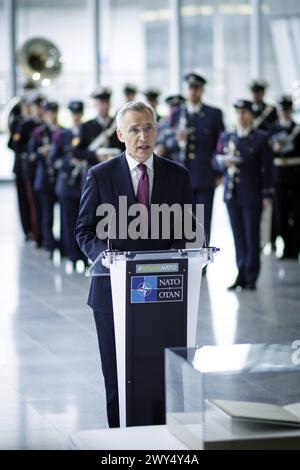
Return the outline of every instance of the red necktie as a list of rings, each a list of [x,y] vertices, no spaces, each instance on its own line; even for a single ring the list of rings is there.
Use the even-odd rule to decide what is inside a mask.
[[[147,166],[144,164],[139,164],[138,167],[140,169],[142,173],[139,180],[137,191],[137,202],[141,204],[144,204],[148,209],[149,207],[149,179],[147,171]]]

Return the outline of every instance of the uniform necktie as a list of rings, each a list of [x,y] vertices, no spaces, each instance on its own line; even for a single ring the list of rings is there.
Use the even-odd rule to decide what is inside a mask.
[[[140,204],[144,204],[148,209],[149,207],[149,179],[147,171],[147,166],[144,164],[139,164],[138,167],[140,171],[141,169],[141,175],[138,183],[137,194],[137,202]]]

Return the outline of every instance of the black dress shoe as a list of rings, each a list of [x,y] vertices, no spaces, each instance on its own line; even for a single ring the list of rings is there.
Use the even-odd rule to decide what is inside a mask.
[[[248,283],[243,287],[247,290],[253,291],[256,290],[256,286],[255,283]]]
[[[229,291],[243,289],[245,287],[245,283],[244,282],[236,281],[226,289]]]

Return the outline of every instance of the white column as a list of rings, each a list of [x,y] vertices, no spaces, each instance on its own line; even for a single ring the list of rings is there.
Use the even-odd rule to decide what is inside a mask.
[[[182,83],[182,52],[181,17],[180,10],[181,4],[181,0],[169,0],[170,17],[169,26],[169,64],[170,74],[169,79],[170,89],[170,93],[178,93],[181,91]]]
[[[101,80],[100,73],[100,4],[99,0],[89,0],[89,7],[91,30],[92,55],[93,72],[94,80],[94,86],[100,85],[100,78]]]
[[[16,4],[15,0],[5,0],[5,12],[7,20],[7,30],[9,54],[9,81],[7,101],[17,94],[16,66],[15,64],[16,38]]]
[[[261,38],[262,34],[261,27],[261,0],[251,0],[251,9],[252,11],[250,17],[250,72],[251,78],[261,78],[263,73],[262,66],[262,42]]]

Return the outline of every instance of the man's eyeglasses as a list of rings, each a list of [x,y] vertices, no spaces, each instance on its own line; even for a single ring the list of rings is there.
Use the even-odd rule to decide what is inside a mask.
[[[135,126],[130,128],[128,132],[129,132],[130,135],[137,136],[143,132],[147,135],[149,135],[155,130],[156,126],[152,124],[148,124],[143,128]]]

